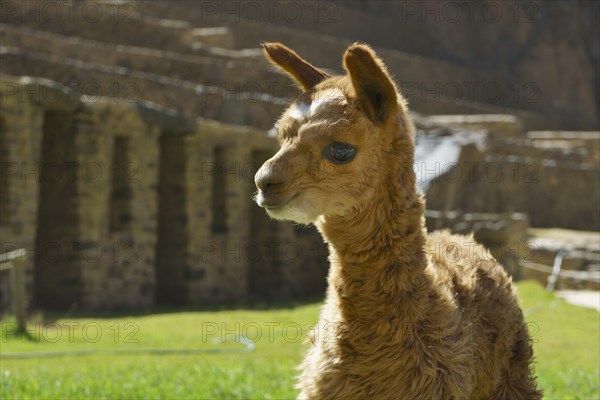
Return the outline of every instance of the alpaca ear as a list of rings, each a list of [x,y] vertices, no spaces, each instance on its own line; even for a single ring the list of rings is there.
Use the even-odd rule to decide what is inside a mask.
[[[379,124],[384,123],[391,115],[395,115],[398,106],[397,101],[397,90],[383,62],[369,46],[361,44],[354,44],[347,49],[344,55],[344,67],[350,75],[351,80],[359,101],[364,110],[372,121]]]
[[[298,86],[304,90],[309,90],[323,80],[329,77],[329,75],[309,63],[300,57],[297,53],[280,43],[262,43],[265,55],[267,59],[290,75],[294,79]]]

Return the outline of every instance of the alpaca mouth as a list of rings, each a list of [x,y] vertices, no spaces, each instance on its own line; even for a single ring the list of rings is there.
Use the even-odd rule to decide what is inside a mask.
[[[262,196],[262,201],[258,203],[260,206],[265,208],[267,210],[274,210],[279,209],[283,207],[289,203],[296,197],[297,197],[297,193],[290,196],[286,199],[282,201],[274,201],[271,199],[266,199],[263,193]]]

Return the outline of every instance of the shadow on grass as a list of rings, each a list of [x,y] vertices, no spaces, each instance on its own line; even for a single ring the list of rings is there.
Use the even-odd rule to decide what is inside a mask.
[[[158,306],[154,306],[142,309],[119,309],[90,311],[78,310],[77,306],[73,305],[70,309],[61,311],[57,310],[38,308],[30,312],[30,315],[35,315],[34,319],[45,324],[49,324],[61,319],[77,319],[81,318],[98,319],[110,319],[124,317],[140,317],[154,315],[179,313],[200,312],[241,311],[268,311],[292,309],[311,304],[323,302],[324,295],[319,296],[314,296],[299,300],[253,301],[246,303],[236,303],[210,304],[198,306],[179,306],[174,305]]]
[[[16,329],[16,322],[14,323],[15,329],[8,331],[6,329],[7,325],[9,328],[12,322],[3,321],[2,337],[1,339],[3,344],[10,338],[14,340],[19,340],[23,342],[28,342],[37,343],[41,342],[41,337],[33,335],[27,328],[25,331],[20,331]]]

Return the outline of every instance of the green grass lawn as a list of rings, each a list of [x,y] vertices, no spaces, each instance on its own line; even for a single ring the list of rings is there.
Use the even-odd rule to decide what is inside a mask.
[[[60,318],[42,325],[30,324],[30,340],[12,335],[12,321],[2,322],[0,380],[1,384],[0,399],[25,398],[167,398],[246,398],[274,399],[295,397],[294,376],[304,350],[303,340],[309,327],[317,321],[319,303],[286,309],[207,312],[174,312],[133,317],[83,318]],[[545,391],[547,399],[600,399],[600,320],[597,311],[572,306],[546,292],[537,283],[525,282],[518,285],[533,335],[537,361],[536,368],[540,385]],[[10,353],[31,352],[75,352],[90,350],[105,352],[100,354],[49,358],[11,359],[4,356]],[[195,350],[195,354],[166,354],[160,355],[144,353],[147,349]],[[255,342],[255,351],[248,351],[248,344],[235,342],[236,335],[243,334]],[[134,350],[140,354],[119,354]]]

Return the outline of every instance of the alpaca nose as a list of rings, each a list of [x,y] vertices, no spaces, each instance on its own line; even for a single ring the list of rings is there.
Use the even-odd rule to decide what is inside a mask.
[[[258,171],[255,176],[255,184],[263,193],[267,193],[275,187],[279,186],[284,183],[282,177],[277,174],[274,170],[273,166],[265,163]]]

